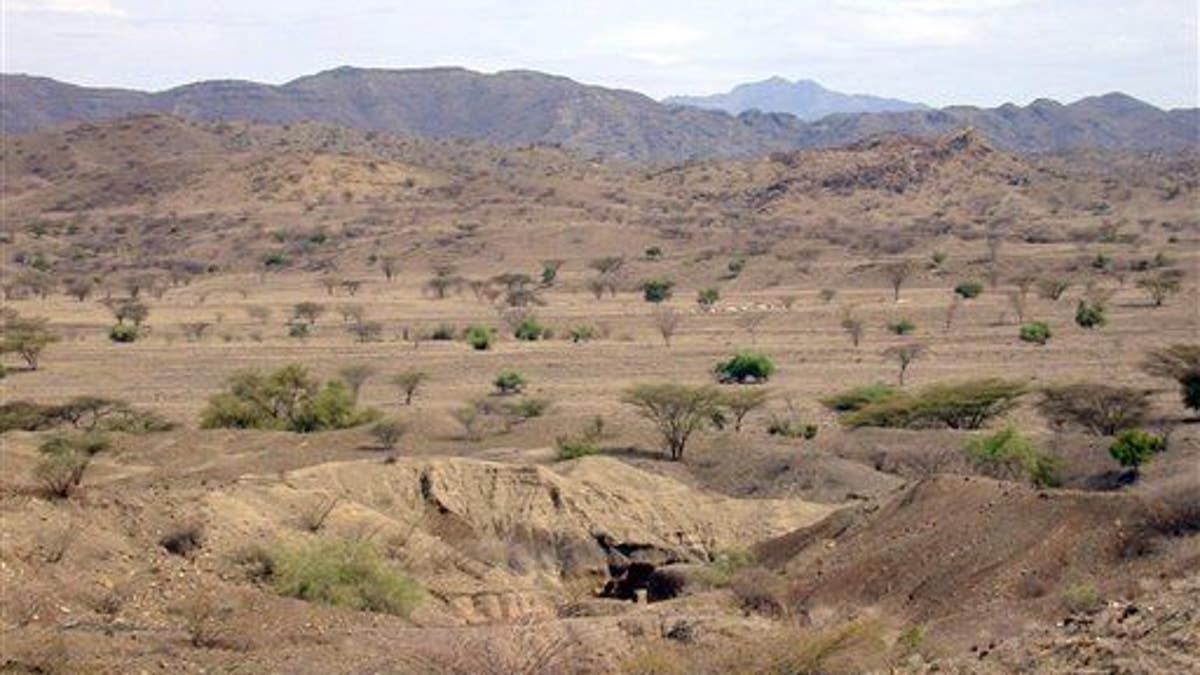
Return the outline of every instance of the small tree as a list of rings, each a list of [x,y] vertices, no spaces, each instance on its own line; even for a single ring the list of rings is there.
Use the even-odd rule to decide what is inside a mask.
[[[894,300],[899,301],[901,288],[906,281],[916,272],[917,266],[912,260],[904,260],[886,264],[882,268],[883,272],[894,292]]]
[[[602,276],[609,276],[614,274],[624,265],[625,259],[623,256],[607,256],[591,260],[588,264],[588,267],[595,270]]]
[[[41,354],[47,346],[60,340],[59,336],[50,329],[48,318],[24,318],[13,312],[7,312],[3,324],[0,324],[0,353],[16,353],[26,364],[29,369],[34,371],[38,369]]]
[[[381,272],[384,274],[386,280],[390,282],[393,281],[399,269],[399,262],[397,256],[393,255],[384,255],[379,258]]]
[[[1150,351],[1142,365],[1144,371],[1153,376],[1173,379],[1179,383],[1184,405],[1191,410],[1200,412],[1200,344],[1177,344]]]
[[[356,341],[362,343],[375,342],[381,339],[383,331],[383,324],[376,321],[359,321],[353,323],[346,327],[346,331],[354,337]]]
[[[860,319],[848,314],[841,320],[841,326],[846,333],[850,338],[854,347],[857,348],[860,344],[865,332],[865,327],[864,322]]]
[[[706,311],[711,310],[721,297],[718,289],[714,287],[708,287],[698,291],[697,296],[697,304]]]
[[[883,353],[885,357],[896,361],[899,367],[898,376],[898,385],[903,387],[907,370],[914,361],[924,356],[928,351],[926,345],[919,343],[907,343],[909,344],[898,345],[885,349]]]
[[[1024,323],[1028,309],[1027,296],[1019,291],[1010,291],[1007,295],[1007,299],[1017,318],[1018,323]]]
[[[131,298],[118,300],[110,304],[110,308],[119,323],[130,322],[136,327],[140,327],[144,321],[148,318],[149,308],[143,303]]]
[[[722,392],[719,402],[720,407],[728,411],[732,419],[735,432],[740,432],[745,417],[751,412],[764,406],[771,396],[769,390],[754,388],[740,388]]]
[[[526,383],[525,379],[519,372],[509,369],[500,372],[492,382],[499,394],[504,395],[519,393],[524,387]]]
[[[970,440],[964,448],[964,452],[982,471],[996,478],[1011,479],[1026,477],[1037,487],[1054,487],[1061,483],[1058,475],[1062,461],[1047,454],[1022,435],[1014,427],[1009,426],[993,434],[978,436]]]
[[[956,294],[952,296],[944,314],[944,331],[948,333],[952,329],[953,323],[961,309],[962,305],[962,297]]]
[[[666,279],[652,279],[644,281],[641,285],[644,300],[653,303],[660,303],[671,298],[673,293],[674,282]]]
[[[392,382],[400,391],[403,396],[404,405],[411,405],[412,401],[421,385],[430,378],[428,374],[419,370],[411,369],[403,372],[393,377]]]
[[[670,347],[672,338],[677,331],[682,321],[682,315],[671,307],[661,306],[656,308],[652,316],[655,327],[664,341],[665,346]]]
[[[390,418],[375,422],[370,428],[370,433],[379,443],[383,450],[393,451],[401,438],[404,436],[408,429],[407,425],[398,419]]]
[[[294,304],[293,311],[293,318],[299,321],[302,321],[310,326],[314,325],[316,321],[325,311],[325,307],[321,304],[309,301]]]
[[[1181,290],[1183,274],[1178,270],[1167,270],[1152,276],[1142,278],[1137,281],[1137,286],[1146,291],[1154,307],[1161,307],[1169,296],[1177,293]]]
[[[1063,278],[1045,278],[1037,281],[1036,284],[1039,297],[1048,300],[1055,301],[1061,298],[1071,285],[1071,280]]]
[[[1156,455],[1167,449],[1167,440],[1163,437],[1152,434],[1139,429],[1129,429],[1119,435],[1109,449],[1111,456],[1124,467],[1130,468],[1134,481],[1139,476],[1140,466],[1148,462]]]
[[[636,385],[626,390],[622,400],[636,409],[639,414],[653,423],[662,437],[664,448],[674,462],[681,459],[689,440],[695,432],[704,428],[710,421],[720,398],[720,392],[711,386],[693,386],[672,383],[668,384],[646,384]]]
[[[351,364],[341,368],[338,372],[339,377],[346,383],[349,388],[354,402],[357,403],[359,399],[361,390],[365,383],[376,374],[377,370],[372,366],[368,364]]]
[[[1069,385],[1049,387],[1043,390],[1043,398],[1039,405],[1040,410],[1054,426],[1077,426],[1096,434],[1108,436],[1124,430],[1140,426],[1146,419],[1150,411],[1149,391],[1126,386],[1089,383],[1078,383]]]

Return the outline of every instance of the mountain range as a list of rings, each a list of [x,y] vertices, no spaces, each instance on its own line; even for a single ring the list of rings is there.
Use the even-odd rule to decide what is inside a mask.
[[[664,103],[724,111],[735,115],[751,110],[788,113],[804,121],[814,121],[832,114],[843,113],[865,113],[902,112],[927,109],[923,104],[863,94],[846,94],[828,89],[811,80],[798,80],[793,82],[781,77],[773,77],[762,81],[738,85],[728,92],[706,96],[675,96],[664,99]]]
[[[931,137],[971,126],[1000,148],[1022,152],[1057,151],[1084,148],[1131,150],[1196,148],[1200,113],[1196,108],[1166,111],[1118,92],[1065,104],[1043,99],[1024,107],[1011,104],[989,109],[964,106],[896,112],[839,113],[809,122],[789,113],[752,110],[735,114],[686,105],[666,104],[636,92],[581,84],[568,78],[531,71],[509,71],[487,74],[454,67],[394,70],[341,67],[276,85],[234,80],[203,81],[159,92],[77,86],[47,78],[16,74],[0,74],[0,121],[6,134],[21,134],[74,122],[110,119],[136,113],[159,112],[197,120],[287,123],[310,121],[363,130],[433,138],[472,138],[505,145],[556,144],[592,155],[639,162],[670,163],[698,158],[752,156],[778,151],[843,145],[884,133]]]

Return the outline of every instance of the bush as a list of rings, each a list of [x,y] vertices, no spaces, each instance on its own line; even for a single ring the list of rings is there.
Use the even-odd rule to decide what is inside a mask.
[[[1121,466],[1131,468],[1135,476],[1139,472],[1140,466],[1148,462],[1157,454],[1166,450],[1167,442],[1164,437],[1152,434],[1139,429],[1131,429],[1120,433],[1109,449],[1110,454]]]
[[[535,341],[541,339],[547,331],[534,317],[527,317],[515,328],[514,333],[515,338],[522,341]]]
[[[88,456],[77,452],[66,452],[46,455],[32,468],[32,476],[40,485],[45,496],[52,498],[67,498],[80,483],[90,460]]]
[[[1103,604],[1103,600],[1094,584],[1087,583],[1070,586],[1062,595],[1064,608],[1071,613],[1092,613],[1099,610]]]
[[[723,383],[761,383],[766,381],[776,372],[776,366],[770,358],[764,355],[747,351],[738,353],[726,361],[718,362],[714,368],[714,372],[718,380]]]
[[[505,370],[498,374],[492,382],[499,394],[506,395],[520,392],[526,383],[525,378],[518,372],[514,370]]]
[[[641,288],[645,301],[655,303],[660,303],[672,298],[673,292],[674,282],[666,279],[654,279],[645,281],[641,284]]]
[[[1027,323],[1021,326],[1019,332],[1019,336],[1022,341],[1043,345],[1049,340],[1052,334],[1048,324],[1039,321]]]
[[[388,565],[374,544],[368,540],[326,540],[279,551],[273,557],[272,585],[278,594],[317,603],[408,617],[425,595],[419,585]]]
[[[484,326],[471,326],[466,333],[466,341],[476,350],[482,351],[487,350],[491,347],[495,340],[495,330]]]
[[[570,328],[568,332],[570,340],[574,343],[580,343],[589,341],[595,338],[596,332],[595,328],[589,325],[581,324]]]
[[[898,335],[908,335],[916,330],[916,325],[906,318],[888,323],[888,327],[890,331]]]
[[[832,396],[820,399],[820,402],[828,408],[837,412],[851,412],[856,411],[869,404],[884,400],[896,393],[896,389],[890,385],[883,383],[878,383],[848,390]]]
[[[229,428],[287,430],[301,433],[353,427],[373,421],[380,416],[376,410],[356,408],[352,394],[345,384],[335,380],[322,384],[311,376],[303,366],[292,364],[272,373],[265,374],[255,370],[242,371],[229,378],[226,391],[212,396],[201,415],[201,428]]]
[[[982,294],[984,287],[982,283],[973,280],[961,282],[954,287],[954,292],[965,299],[973,299]]]
[[[0,405],[0,432],[17,429],[29,431],[38,431],[68,424],[75,428],[90,431],[105,431],[124,432],[137,434],[171,430],[175,425],[154,412],[135,408],[123,401],[80,395],[60,405],[39,404],[26,401],[14,401]]]
[[[775,414],[770,417],[767,427],[767,434],[781,436],[787,438],[803,438],[809,441],[817,436],[820,427],[814,424],[801,422],[793,417]]]
[[[551,407],[551,403],[548,399],[542,398],[525,397],[506,406],[506,412],[513,417],[523,420],[540,417],[546,413]]]
[[[599,453],[599,444],[605,435],[605,422],[603,417],[597,416],[575,434],[558,436],[555,442],[559,460],[568,460]]]
[[[1055,427],[1075,426],[1099,435],[1109,436],[1121,431],[1139,426],[1144,422],[1150,411],[1150,392],[1132,387],[1101,384],[1079,383],[1070,385],[1048,387],[1043,390],[1043,398],[1039,404],[1040,411]]]
[[[842,424],[853,427],[871,426],[884,427],[925,428],[944,426],[955,429],[978,429],[989,420],[1011,409],[1027,389],[1023,383],[995,378],[988,378],[953,384],[932,385],[915,394],[900,393],[866,405],[842,418]]]
[[[440,341],[451,341],[455,339],[457,332],[455,326],[448,324],[440,324],[432,330],[429,337],[431,340]]]
[[[703,309],[709,309],[719,301],[720,297],[720,293],[718,289],[714,287],[708,287],[698,291],[697,296],[697,302]]]
[[[1092,329],[1104,326],[1107,321],[1105,313],[1105,308],[1100,302],[1092,302],[1085,300],[1080,300],[1077,306],[1075,317],[1076,324],[1085,329]]]
[[[1040,450],[1034,443],[1023,436],[1014,428],[1010,426],[993,434],[976,437],[969,441],[964,448],[966,455],[986,474],[1003,479],[1028,478],[1036,487],[1053,487],[1061,484],[1058,474],[1062,462]]]
[[[139,336],[139,330],[137,326],[120,322],[112,326],[109,333],[109,337],[111,341],[119,343],[131,343],[137,340]]]

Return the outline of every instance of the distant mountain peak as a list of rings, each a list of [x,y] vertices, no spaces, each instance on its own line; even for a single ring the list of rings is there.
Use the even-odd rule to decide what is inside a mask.
[[[775,113],[788,113],[802,120],[811,121],[839,113],[863,113],[902,112],[925,109],[922,104],[862,94],[847,94],[831,90],[810,79],[799,79],[792,81],[780,76],[775,76],[756,82],[739,84],[727,93],[704,96],[678,96],[665,99],[665,103],[720,110],[736,115],[751,110]]]

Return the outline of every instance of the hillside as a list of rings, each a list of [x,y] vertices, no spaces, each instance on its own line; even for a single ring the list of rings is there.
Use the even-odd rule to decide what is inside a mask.
[[[1017,151],[1053,151],[1080,148],[1125,149],[1176,149],[1196,147],[1198,114],[1195,109],[1166,112],[1121,94],[1112,94],[1064,105],[1049,101],[990,109],[966,107],[886,113],[838,114],[808,123],[790,114],[747,111],[735,117],[720,111],[660,103],[635,92],[586,85],[564,78],[531,71],[505,71],[489,75],[455,67],[401,70],[337,68],[276,86],[242,81],[199,82],[156,93],[80,87],[44,78],[3,74],[0,116],[6,134],[21,134],[73,122],[111,119],[135,112],[156,112],[209,121],[317,122],[370,131],[415,135],[430,138],[468,138],[506,145],[557,144],[595,156],[660,163],[699,158],[754,156],[778,150],[839,146],[885,132],[932,137],[971,125],[1000,148]]]
[[[811,80],[789,81],[780,77],[773,77],[762,81],[738,85],[728,92],[704,96],[674,96],[664,99],[664,103],[724,111],[735,115],[752,110],[787,113],[805,121],[813,121],[835,113],[866,113],[899,112],[926,109],[922,104],[863,94],[846,94],[828,89]]]

